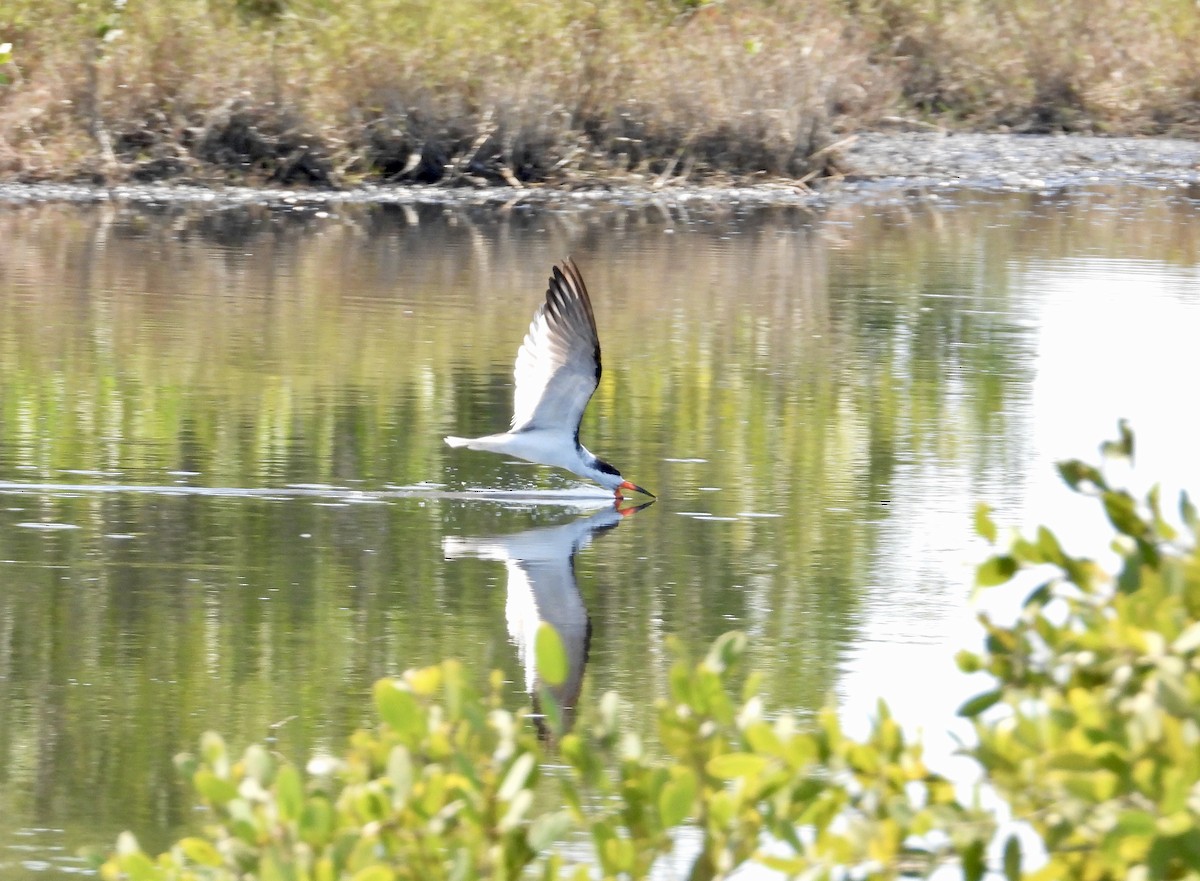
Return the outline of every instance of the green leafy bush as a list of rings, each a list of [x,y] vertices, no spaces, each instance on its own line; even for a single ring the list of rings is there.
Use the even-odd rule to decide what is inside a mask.
[[[476,693],[459,663],[451,661],[377,683],[374,697],[381,723],[375,732],[356,732],[344,759],[312,763],[305,774],[255,744],[235,761],[218,735],[207,735],[198,756],[179,760],[210,812],[207,828],[151,860],[127,832],[101,872],[105,879],[354,879],[358,880],[516,878],[534,866],[538,878],[587,878],[596,867],[604,878],[647,878],[655,859],[676,849],[679,828],[692,826],[702,839],[691,877],[720,878],[751,860],[794,874],[856,865],[871,876],[894,877],[915,866],[928,867],[960,850],[978,857],[991,830],[987,818],[956,803],[952,784],[925,768],[919,752],[883,708],[868,739],[846,738],[832,709],[806,727],[788,715],[766,719],[751,679],[739,687],[733,670],[747,643],[742,633],[722,636],[700,663],[677,662],[671,673],[671,698],[658,705],[657,730],[665,755],[650,752],[636,735],[621,728],[619,699],[612,693],[603,696],[593,729],[562,734],[558,747],[564,764],[548,770],[543,746],[522,718],[501,708],[502,680],[494,673],[486,695]],[[916,848],[912,838],[937,829],[952,831],[953,838]],[[539,646],[539,657],[550,660],[561,648],[552,632]],[[558,712],[548,691],[541,695],[552,723]],[[556,847],[573,838],[575,860]]]
[[[985,857],[997,831],[991,814],[961,801],[950,781],[931,771],[882,703],[867,739],[848,738],[831,708],[808,720],[766,712],[757,693],[758,677],[738,674],[746,636],[726,633],[699,663],[679,659],[670,670],[670,695],[657,705],[653,748],[621,724],[620,698],[605,693],[589,727],[567,732],[549,690],[539,697],[558,752],[555,764],[523,715],[504,710],[499,673],[480,695],[459,663],[451,661],[376,683],[377,729],[355,733],[344,758],[313,761],[305,773],[254,745],[235,761],[218,735],[205,736],[198,756],[179,760],[209,811],[206,827],[152,860],[127,832],[100,871],[104,879],[287,879],[297,881],[502,878],[646,878],[659,858],[686,849],[694,881],[721,878],[752,862],[801,879],[926,877],[946,866],[970,880],[1001,870],[1006,878],[1200,878],[1200,559],[1196,508],[1183,496],[1178,527],[1166,522],[1155,489],[1140,503],[1128,491],[1110,486],[1102,469],[1073,460],[1059,466],[1068,486],[1098,499],[1116,532],[1117,574],[1109,575],[1092,560],[1070,556],[1045,527],[1032,540],[1016,536],[978,570],[983,587],[1041,576],[1012,623],[980,616],[987,636],[983,652],[960,654],[959,667],[993,680],[959,711],[974,720],[976,743],[966,748],[988,784],[1041,839],[1047,855],[1029,872],[1016,837],[1009,837],[992,867]],[[535,645],[542,679],[549,686],[565,668],[557,634],[544,625]],[[1121,440],[1104,446],[1107,455],[1132,457],[1133,437],[1123,425]],[[995,543],[998,529],[982,506],[976,526]]]
[[[960,655],[960,668],[986,671],[996,685],[968,702],[961,712],[974,718],[978,744],[972,752],[1000,794],[1043,837],[1050,862],[1034,878],[1200,878],[1200,552],[1197,548],[1198,513],[1185,492],[1180,499],[1178,527],[1165,519],[1156,487],[1140,503],[1129,491],[1111,486],[1101,469],[1076,460],[1059,464],[1059,472],[1070,487],[1099,501],[1116,533],[1112,546],[1121,561],[1116,575],[1106,573],[1094,561],[1068,554],[1051,531],[1043,527],[1032,540],[1018,537],[1001,553],[979,567],[980,584],[1003,582],[1029,571],[1039,578],[1015,622],[1004,626],[982,617],[987,634],[985,651]],[[1132,458],[1134,436],[1122,425],[1122,438],[1103,447],[1109,457]],[[979,513],[980,532],[994,538],[996,530],[985,510]]]

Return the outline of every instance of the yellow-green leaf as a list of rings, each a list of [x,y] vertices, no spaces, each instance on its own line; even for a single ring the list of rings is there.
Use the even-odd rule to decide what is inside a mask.
[[[991,557],[978,567],[976,574],[976,581],[978,585],[985,587],[1003,584],[1010,580],[1017,570],[1017,563],[1013,557],[1005,555]]]
[[[246,776],[265,787],[269,783],[273,768],[273,761],[267,750],[260,744],[250,744],[243,755],[242,763]]]
[[[706,770],[710,775],[719,779],[733,779],[741,777],[750,777],[759,775],[766,768],[768,760],[764,757],[752,754],[742,753],[728,753],[710,759],[706,766]]]
[[[202,768],[194,774],[193,783],[200,796],[211,804],[219,807],[226,805],[237,797],[237,787],[230,780],[219,777],[206,768]]]
[[[740,631],[730,631],[718,637],[713,643],[705,659],[705,666],[716,673],[722,673],[736,662],[745,652],[748,643],[748,639],[745,633]]]
[[[161,876],[154,863],[142,852],[122,855],[117,857],[117,863],[121,871],[129,881],[155,881]]]
[[[663,786],[659,794],[658,804],[661,821],[665,828],[674,827],[685,820],[691,812],[697,788],[696,775],[689,769],[683,768]]]
[[[570,811],[556,811],[539,816],[531,825],[526,837],[530,847],[536,854],[544,850],[564,836],[574,825]]]
[[[294,881],[293,867],[288,863],[281,862],[280,856],[275,850],[265,850],[260,861],[258,876],[258,881]]]
[[[387,768],[387,774],[392,786],[392,797],[393,805],[397,807],[403,807],[407,800],[412,788],[414,778],[412,760],[409,752],[403,745],[396,745],[389,754]]]
[[[1174,640],[1171,647],[1173,651],[1182,654],[1186,654],[1194,651],[1200,647],[1200,622],[1193,622]]]
[[[553,686],[563,684],[568,674],[568,662],[566,652],[560,636],[553,626],[543,621],[538,626],[535,641],[535,650],[538,675],[544,683]]]
[[[1156,821],[1156,828],[1159,835],[1170,837],[1182,835],[1195,827],[1191,814],[1184,809],[1165,816],[1159,817]]]
[[[196,864],[215,867],[221,865],[221,856],[211,842],[205,839],[194,837],[185,837],[178,842],[178,846],[188,860]]]
[[[965,702],[958,708],[957,715],[967,718],[971,718],[980,714],[1000,701],[1003,696],[1003,690],[997,689],[976,695]]]
[[[384,723],[400,734],[416,733],[421,723],[421,709],[413,695],[409,691],[399,688],[393,680],[383,678],[374,685],[374,696],[377,710]]]
[[[990,543],[995,543],[997,535],[997,528],[991,516],[991,508],[985,503],[980,502],[976,507],[974,521],[975,531],[982,537]]]
[[[210,731],[203,734],[201,740],[201,756],[213,773],[222,778],[228,777],[229,771],[229,763],[228,752],[224,740],[218,733]]]
[[[318,849],[326,844],[332,838],[334,822],[333,811],[332,807],[327,799],[321,796],[315,796],[306,802],[303,809],[300,822],[300,836],[303,841]]]
[[[535,766],[535,756],[531,753],[527,752],[519,755],[510,767],[497,793],[497,797],[502,801],[512,801],[525,786]]]
[[[533,798],[533,790],[521,789],[516,794],[511,801],[507,811],[498,824],[498,830],[505,832],[511,830],[521,823],[532,804]]]
[[[1010,835],[1006,842],[1003,852],[1003,865],[1006,881],[1020,881],[1022,858],[1020,840],[1016,835]]]
[[[274,781],[275,796],[281,819],[287,822],[299,820],[303,808],[304,800],[304,793],[299,774],[294,766],[287,764],[280,768]]]

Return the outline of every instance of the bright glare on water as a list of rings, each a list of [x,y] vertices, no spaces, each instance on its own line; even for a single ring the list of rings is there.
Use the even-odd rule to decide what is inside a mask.
[[[850,203],[816,216],[796,210],[593,208],[583,211],[348,209],[327,216],[248,209],[196,214],[103,206],[6,209],[0,224],[0,876],[38,879],[80,871],[79,847],[108,848],[123,828],[158,849],[195,819],[171,758],[216,728],[237,748],[263,739],[294,759],[341,748],[349,731],[372,720],[368,692],[375,678],[456,655],[480,673],[502,668],[518,708],[536,678],[526,648],[540,618],[561,630],[573,665],[563,690],[585,720],[604,689],[617,688],[645,721],[665,689],[672,636],[695,655],[724,630],[745,629],[771,705],[811,711],[833,696],[855,728],[883,697],[946,758],[955,707],[976,688],[951,662],[957,648],[976,645],[970,579],[987,548],[971,532],[975,503],[987,500],[1005,525],[1051,524],[1069,547],[1104,557],[1104,524],[1056,482],[1054,460],[1087,457],[1128,417],[1138,435],[1136,485],[1200,489],[1200,420],[1194,414],[1195,344],[1200,338],[1200,227],[1196,194],[1136,188],[1059,194],[972,194],[885,204]],[[513,359],[555,260],[574,255],[593,295],[605,370],[580,439],[660,500],[628,517],[570,475],[442,445],[443,434],[485,434],[508,426]]]

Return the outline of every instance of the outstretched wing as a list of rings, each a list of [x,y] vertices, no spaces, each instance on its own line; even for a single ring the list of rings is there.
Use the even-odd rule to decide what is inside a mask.
[[[513,431],[535,428],[560,429],[577,434],[582,415],[598,384],[601,374],[601,354],[592,306],[581,275],[573,260],[568,259],[553,268],[545,300],[536,312],[516,359],[514,374],[516,386],[514,397]]]

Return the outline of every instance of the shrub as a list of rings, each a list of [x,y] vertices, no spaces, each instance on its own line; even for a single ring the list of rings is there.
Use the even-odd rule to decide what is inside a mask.
[[[615,878],[647,878],[656,861],[687,846],[691,880],[724,878],[751,862],[803,879],[926,877],[949,866],[967,879],[983,878],[996,827],[991,815],[961,800],[951,782],[929,769],[882,702],[868,738],[846,737],[832,708],[805,722],[788,713],[767,713],[757,693],[758,677],[737,672],[746,637],[734,632],[719,638],[701,662],[676,661],[670,672],[670,694],[657,705],[653,748],[621,724],[620,699],[605,693],[589,727],[568,732],[550,690],[540,694],[546,725],[555,732],[559,763],[554,765],[523,714],[504,710],[499,673],[479,695],[460,664],[452,661],[376,683],[377,728],[356,733],[344,758],[314,760],[304,773],[254,744],[235,762],[217,734],[204,737],[199,756],[179,759],[209,811],[207,827],[151,860],[127,832],[100,871],[105,879],[320,879]],[[1016,536],[978,569],[978,584],[988,587],[1034,576],[1040,580],[1010,624],[980,616],[987,639],[983,651],[959,655],[961,669],[990,676],[989,686],[959,710],[974,721],[976,742],[963,750],[977,762],[982,778],[1039,837],[1046,853],[1032,873],[1014,835],[996,849],[1005,878],[1200,878],[1200,559],[1197,510],[1184,494],[1177,527],[1164,518],[1157,488],[1143,500],[1109,484],[1102,468],[1070,460],[1058,467],[1069,487],[1098,500],[1114,530],[1119,569],[1110,575],[1092,560],[1069,555],[1046,527],[1032,539]],[[536,647],[541,679],[551,686],[567,667],[555,632],[543,624]],[[1123,425],[1120,439],[1103,447],[1107,456],[1132,457],[1133,436]],[[979,532],[995,543],[998,530],[983,506],[976,517]]]
[[[965,653],[958,659],[962,670],[987,672],[996,684],[964,706],[963,713],[974,718],[978,744],[971,751],[997,790],[1043,839],[1050,859],[1038,878],[1200,878],[1200,558],[1197,511],[1185,492],[1179,501],[1179,527],[1164,518],[1157,487],[1140,503],[1129,491],[1111,486],[1100,468],[1074,460],[1059,464],[1059,472],[1071,488],[1098,500],[1116,533],[1112,546],[1121,563],[1113,576],[1089,559],[1068,555],[1050,529],[1041,528],[1033,540],[1018,538],[979,569],[980,584],[1004,583],[1027,570],[1041,581],[1027,598],[1015,622],[1002,626],[983,616],[987,644],[982,654]],[[1103,447],[1109,457],[1132,458],[1134,437],[1123,425],[1121,439]],[[996,535],[986,511],[979,512],[981,533]]]
[[[621,727],[618,697],[604,695],[594,728],[562,734],[558,749],[564,766],[548,767],[542,745],[520,715],[501,709],[501,676],[493,673],[485,696],[476,693],[459,663],[451,661],[377,683],[374,703],[382,722],[374,732],[358,731],[343,759],[311,762],[306,774],[254,744],[236,761],[216,734],[205,736],[199,756],[179,759],[210,812],[206,829],[151,860],[127,832],[101,872],[105,879],[354,879],[373,881],[518,877],[535,866],[537,878],[586,878],[594,868],[605,878],[647,878],[656,858],[674,852],[686,825],[702,837],[692,878],[722,878],[750,860],[793,874],[812,871],[823,877],[839,866],[855,866],[874,876],[894,877],[915,867],[929,868],[960,850],[977,863],[991,826],[986,817],[957,803],[951,783],[924,767],[919,747],[910,743],[883,707],[867,740],[846,738],[832,709],[805,727],[789,714],[767,719],[751,680],[739,687],[733,670],[747,643],[742,633],[720,637],[703,662],[677,662],[671,672],[671,697],[658,705],[657,733],[663,754],[649,751],[637,735]],[[539,652],[544,680],[560,647]],[[553,726],[559,715],[548,690],[540,697]],[[913,843],[933,829],[950,831],[953,838]],[[591,847],[568,849],[556,849],[573,834]],[[548,627],[541,642],[558,642]]]

